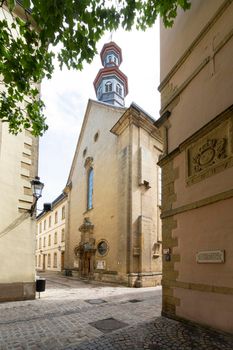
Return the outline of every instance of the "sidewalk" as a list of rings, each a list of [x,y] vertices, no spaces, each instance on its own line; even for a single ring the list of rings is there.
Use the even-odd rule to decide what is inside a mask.
[[[194,327],[172,320],[161,317],[161,287],[143,288],[132,288],[95,282],[82,281],[53,274],[42,274],[47,279],[46,292],[41,294],[41,299],[0,304],[0,350],[59,350],[63,349],[78,350],[127,350],[192,350],[233,350],[233,337],[206,330],[200,327]]]

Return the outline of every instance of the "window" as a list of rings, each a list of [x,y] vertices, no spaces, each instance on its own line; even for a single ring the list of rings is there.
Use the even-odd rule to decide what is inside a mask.
[[[57,253],[54,253],[54,257],[53,266],[55,268],[57,268]]]
[[[49,235],[48,240],[48,246],[51,246],[51,235]]]
[[[54,244],[57,244],[57,232],[55,232],[54,235]]]
[[[39,238],[39,249],[41,249],[41,238]]]
[[[51,215],[49,218],[49,227],[51,227]]]
[[[39,255],[39,261],[38,265],[40,268],[41,264],[41,255]]]
[[[116,57],[114,55],[114,63],[117,63]]]
[[[94,135],[94,142],[98,142],[97,141],[99,137],[99,132],[95,132],[97,133]]]
[[[52,255],[48,254],[47,266],[50,267],[51,267],[51,256]]]
[[[43,232],[42,231],[42,223],[40,221],[39,228],[39,233]]]
[[[122,95],[122,89],[121,85],[117,83],[116,86],[116,92],[120,95]]]
[[[37,266],[37,256],[35,256],[35,266]]]
[[[111,92],[112,90],[112,85],[111,81],[107,81],[109,82],[106,82],[105,87],[105,92]]]
[[[64,227],[61,232],[61,242],[64,242],[65,240],[65,232]]]
[[[98,243],[97,250],[100,255],[103,256],[107,253],[108,247],[107,243],[104,241],[102,241]]]
[[[86,147],[83,151],[83,156],[84,158],[87,152],[87,148]]]
[[[63,206],[62,209],[62,220],[66,219],[65,218],[65,206]]]
[[[56,210],[55,214],[55,218],[54,223],[56,224],[58,221],[58,214]]]
[[[162,168],[158,167],[158,206],[161,206],[162,202],[162,174],[161,169]]]
[[[44,225],[43,229],[46,230],[46,220],[44,220],[44,224],[43,227]]]
[[[89,172],[88,173],[88,183],[87,200],[87,210],[92,209],[93,205],[93,168],[90,168]]]
[[[108,57],[108,62],[110,63],[112,60],[112,56],[110,54]]]
[[[46,237],[44,237],[43,240],[43,247],[47,246],[46,245]]]
[[[102,94],[102,86],[100,86],[98,90],[98,96],[99,98]]]

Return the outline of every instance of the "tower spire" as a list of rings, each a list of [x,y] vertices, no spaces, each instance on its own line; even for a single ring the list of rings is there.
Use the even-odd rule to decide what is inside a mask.
[[[115,42],[111,41],[105,44],[102,49],[100,55],[103,67],[99,71],[94,81],[94,85],[97,98],[100,101],[111,104],[117,106],[124,106],[125,102],[124,101],[125,96],[128,94],[128,82],[127,77],[119,68],[122,61],[122,54],[121,49]]]

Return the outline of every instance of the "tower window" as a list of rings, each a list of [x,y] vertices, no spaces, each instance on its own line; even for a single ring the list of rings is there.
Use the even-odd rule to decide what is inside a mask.
[[[87,208],[88,210],[93,208],[93,168],[90,168],[90,169],[88,173],[88,182],[87,199]]]
[[[112,55],[108,56],[108,62],[111,62],[112,60],[112,56],[110,56]]]
[[[112,90],[112,85],[111,81],[107,81],[109,82],[106,82],[105,87],[105,92],[111,92]]]
[[[120,95],[122,95],[122,86],[121,88],[120,84],[117,83],[116,86],[116,92]]]
[[[98,90],[98,97],[100,97],[102,93],[102,86],[100,86]]]

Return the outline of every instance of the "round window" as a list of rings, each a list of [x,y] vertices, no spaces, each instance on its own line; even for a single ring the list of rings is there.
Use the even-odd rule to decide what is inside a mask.
[[[107,253],[108,247],[107,243],[104,241],[102,241],[98,243],[97,249],[99,254],[103,256],[104,255]]]

